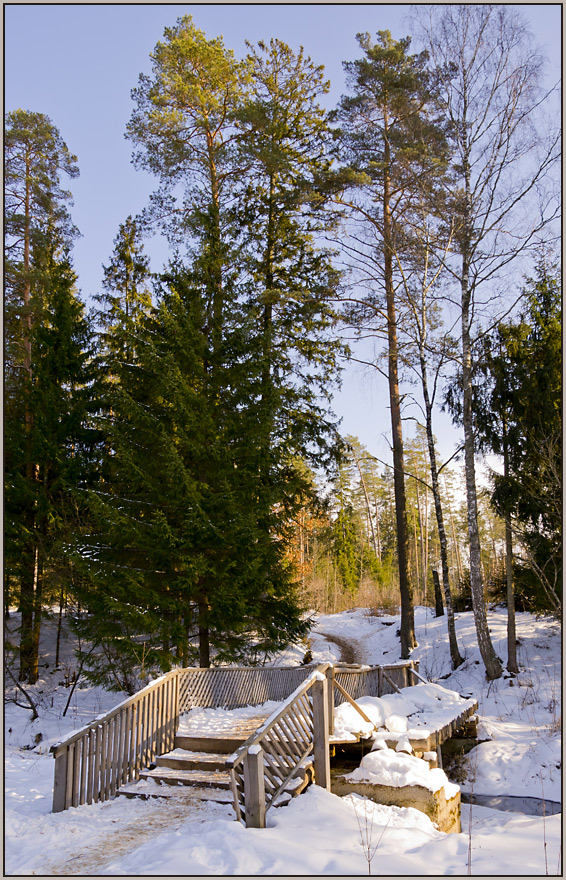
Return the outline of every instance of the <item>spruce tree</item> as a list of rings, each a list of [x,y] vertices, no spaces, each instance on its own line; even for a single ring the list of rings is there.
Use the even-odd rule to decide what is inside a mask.
[[[41,279],[35,286],[32,302],[34,309],[34,324],[30,337],[32,382],[23,394],[17,386],[9,391],[9,416],[5,433],[6,520],[8,541],[7,558],[10,571],[24,586],[28,566],[33,559],[33,596],[28,598],[23,589],[21,597],[22,615],[29,615],[29,625],[22,628],[20,648],[22,677],[33,683],[38,677],[38,651],[44,595],[67,580],[71,587],[74,575],[70,555],[71,545],[85,524],[85,492],[93,478],[100,452],[99,436],[92,423],[96,402],[96,377],[93,364],[92,330],[75,288],[76,277],[67,257],[55,255],[51,249],[40,257],[36,251],[35,260]],[[33,510],[33,527],[29,532],[21,529],[29,515]],[[24,430],[28,410],[34,415],[28,430]]]
[[[21,611],[20,680],[34,678],[33,626],[38,552],[38,531],[36,527],[35,504],[38,463],[34,459],[33,363],[35,356],[32,346],[33,335],[37,327],[42,305],[41,285],[49,284],[44,271],[45,254],[54,248],[68,247],[77,233],[71,221],[67,206],[70,201],[70,193],[61,187],[63,173],[73,178],[79,175],[75,157],[71,154],[57,129],[45,114],[18,109],[5,116],[5,221],[6,357],[6,398],[8,411],[14,412],[27,447],[25,454],[25,483],[17,502],[17,524],[12,532]]]
[[[255,361],[246,349],[245,325],[235,303],[232,308],[233,324],[226,326],[222,362],[223,390],[221,397],[211,396],[208,370],[212,355],[206,331],[206,297],[189,274],[179,269],[163,279],[158,307],[139,324],[134,364],[124,364],[108,393],[114,414],[107,431],[112,451],[105,480],[92,500],[100,531],[83,551],[94,587],[88,600],[90,614],[81,625],[83,633],[101,644],[103,651],[87,660],[92,679],[135,688],[132,669],[143,661],[146,669],[168,669],[173,663],[206,665],[224,660],[255,662],[306,631],[282,544],[274,537],[267,548],[258,539],[258,471],[248,450],[253,429],[259,377]],[[202,631],[202,592],[208,597],[205,635]]]

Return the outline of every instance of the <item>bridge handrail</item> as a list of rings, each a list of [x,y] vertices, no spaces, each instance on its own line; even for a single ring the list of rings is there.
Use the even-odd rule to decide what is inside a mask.
[[[265,827],[265,814],[296,777],[306,758],[313,753],[316,783],[330,789],[328,737],[329,733],[329,690],[328,673],[332,673],[332,663],[325,663],[317,666],[307,678],[225,762],[230,772],[236,815],[239,820],[244,819],[247,827]]]

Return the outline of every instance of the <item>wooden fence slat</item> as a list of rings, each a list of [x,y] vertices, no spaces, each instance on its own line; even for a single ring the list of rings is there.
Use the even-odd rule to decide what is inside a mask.
[[[102,727],[98,726],[96,729],[95,756],[94,775],[94,801],[99,802],[102,798],[102,774],[101,770],[102,760]]]
[[[136,752],[136,744],[137,724],[138,708],[139,704],[132,704],[131,711],[130,740],[129,749],[126,767],[127,767],[126,775],[124,782],[126,783],[135,778]]]
[[[80,772],[79,795],[79,805],[83,805],[85,803],[86,795],[86,779],[88,763],[88,733],[81,738],[81,765]]]
[[[110,753],[111,757],[110,772],[110,797],[114,798],[118,785],[118,772],[120,749],[120,744],[122,729],[122,711],[113,720],[111,733],[112,735],[112,744]]]
[[[95,730],[88,730],[88,762],[87,777],[86,800],[87,805],[93,803],[93,784],[94,768],[95,740]]]
[[[73,765],[73,778],[72,801],[72,807],[78,807],[79,803],[80,766],[81,764],[81,740],[78,740],[75,744],[74,760]]]
[[[142,753],[143,745],[141,736],[142,732],[143,701],[136,704],[136,739],[134,771],[134,779],[138,780],[140,771],[142,764]]]
[[[72,806],[73,789],[74,767],[75,743],[70,743],[68,750],[68,762],[66,782],[65,808]]]
[[[286,728],[288,741],[292,750],[293,744],[296,743],[303,747],[308,743],[310,736],[310,731],[304,725],[300,723],[300,719],[294,716],[291,710],[281,721],[281,728]]]
[[[73,806],[78,807],[80,802],[80,784],[82,760],[82,738],[77,741],[76,745],[73,790]]]
[[[101,749],[100,772],[100,797],[103,802],[107,800],[107,790],[106,786],[107,782],[107,750],[108,728],[108,724],[101,724]]]

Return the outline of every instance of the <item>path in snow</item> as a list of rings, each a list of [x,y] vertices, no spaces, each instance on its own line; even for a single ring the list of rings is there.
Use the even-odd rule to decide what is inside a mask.
[[[362,662],[358,658],[358,645],[354,646],[351,641],[348,641],[340,637],[321,632],[317,632],[317,634],[323,637],[328,641],[338,645],[341,651],[340,662],[347,664],[354,664]]]
[[[101,835],[78,847],[61,861],[47,863],[38,873],[49,875],[94,875],[99,874],[117,860],[134,851],[148,841],[149,836],[156,837],[159,833],[174,831],[181,827],[190,818],[196,820],[211,819],[211,809],[215,808],[208,801],[203,804],[195,798],[188,797],[182,804],[169,802],[165,799],[150,799],[145,802],[143,814],[136,817],[134,820],[120,828],[121,816],[119,809],[120,797],[112,804],[118,806],[117,818],[112,820],[118,824],[118,828],[110,834],[106,831]],[[225,817],[226,806],[220,808]]]

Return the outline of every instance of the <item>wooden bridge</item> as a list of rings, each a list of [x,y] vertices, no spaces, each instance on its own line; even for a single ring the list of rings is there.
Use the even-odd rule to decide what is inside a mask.
[[[167,795],[187,800],[204,799],[233,803],[237,818],[250,827],[265,827],[266,810],[301,792],[312,781],[330,791],[330,747],[334,724],[334,707],[347,700],[352,703],[361,695],[380,696],[421,680],[415,660],[390,666],[370,667],[323,664],[313,667],[174,669],[104,715],[51,748],[55,761],[53,812],[109,799],[117,795],[150,797]],[[228,733],[201,731],[188,735],[179,730],[179,719],[193,707],[232,709],[258,705],[258,715],[236,722]],[[271,700],[281,703],[270,717],[260,713],[260,705]],[[436,732],[437,746],[442,741]]]

